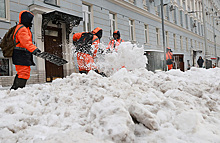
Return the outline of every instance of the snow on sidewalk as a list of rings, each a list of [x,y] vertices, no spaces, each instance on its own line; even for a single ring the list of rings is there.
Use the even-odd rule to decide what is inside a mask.
[[[20,142],[36,143],[43,142],[47,143],[51,142],[55,143],[62,142],[103,142],[129,143],[133,142],[137,143],[154,142],[179,142],[183,143],[192,142],[196,143],[207,142],[220,142],[220,75],[220,69],[218,68],[208,70],[204,69],[192,68],[190,71],[182,72],[178,70],[173,70],[166,72],[153,73],[144,69],[139,69],[129,72],[125,69],[120,70],[110,77],[106,78],[92,72],[87,75],[74,73],[70,76],[63,79],[57,79],[50,84],[36,84],[16,91],[0,90],[0,142],[5,142],[9,143]],[[130,115],[135,113],[139,123],[134,123]]]

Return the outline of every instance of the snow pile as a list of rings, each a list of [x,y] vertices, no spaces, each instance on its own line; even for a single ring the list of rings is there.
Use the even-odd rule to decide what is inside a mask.
[[[196,143],[207,142],[220,142],[220,75],[220,68],[206,70],[206,69],[193,68],[185,73],[178,70],[173,70],[166,72],[153,73],[144,69],[137,69],[130,71],[123,68],[108,78],[99,75],[92,71],[87,75],[74,73],[64,79],[57,79],[50,84],[38,84],[14,91],[4,90],[0,91],[0,142],[5,142],[9,143],[20,142],[38,143],[43,142],[47,143],[70,142],[99,142],[108,143],[112,142],[119,143],[123,143],[163,142],[167,143],[174,142],[192,142]]]
[[[126,67],[127,70],[132,70],[140,68],[145,68],[146,66],[146,58],[147,58],[144,54],[144,49],[143,47],[139,47],[135,44],[131,44],[130,42],[122,42],[118,47],[118,51],[116,52],[109,53],[104,50],[106,50],[106,46],[102,44],[100,46],[100,50],[101,48],[104,52],[103,54],[99,54],[97,57],[97,59],[96,63],[98,67],[99,70],[105,73],[109,76],[113,74],[119,70],[123,67]]]
[[[135,130],[134,124],[129,113],[126,109],[126,107],[123,101],[117,98],[106,97],[100,102],[94,103],[89,114],[89,121],[90,131],[93,135],[99,137],[97,138],[112,140],[115,142],[128,142],[126,143],[134,142],[135,137],[134,134],[134,128]]]

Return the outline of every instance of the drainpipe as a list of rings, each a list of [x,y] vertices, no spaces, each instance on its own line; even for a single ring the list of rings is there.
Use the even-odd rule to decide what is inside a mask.
[[[204,4],[204,0],[202,0],[202,7],[203,17],[204,31],[204,36],[205,48],[204,55],[205,53],[204,57],[205,61],[205,68],[207,68],[206,62],[207,48],[207,31],[205,19],[205,11]]]
[[[163,6],[163,0],[161,0],[161,14],[162,26],[162,30],[163,42],[164,56],[164,71],[167,71],[166,58],[166,53],[165,40],[164,27],[164,19]]]

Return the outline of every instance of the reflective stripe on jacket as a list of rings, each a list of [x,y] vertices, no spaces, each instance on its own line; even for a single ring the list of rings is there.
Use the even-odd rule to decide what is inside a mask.
[[[13,38],[16,44],[16,46],[13,51],[12,60],[13,60],[13,64],[17,65],[21,65],[28,66],[35,65],[33,61],[33,55],[31,53],[38,48],[33,44],[32,39],[32,34],[29,28],[30,27],[25,27],[24,25],[20,23],[22,21],[21,18],[30,18],[28,17],[21,16],[23,12],[28,12],[32,14],[33,15],[31,12],[25,10],[23,11],[21,11],[19,15],[19,26],[18,24],[15,30]]]
[[[173,54],[171,52],[167,52],[166,55],[166,61],[167,65],[169,65],[173,64]]]
[[[120,37],[120,39],[114,40],[114,39],[110,41],[107,48],[105,49],[113,51],[114,49],[117,53],[118,47],[121,43],[122,42],[124,42],[124,39],[123,41]]]

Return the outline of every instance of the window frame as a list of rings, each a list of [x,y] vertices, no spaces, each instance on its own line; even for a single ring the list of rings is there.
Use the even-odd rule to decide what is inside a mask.
[[[88,32],[92,30],[92,6],[84,3],[82,5],[83,19],[83,30],[84,32]],[[85,17],[84,19],[85,15],[89,15],[88,18],[89,16],[89,21],[87,24],[86,19]],[[87,6],[89,10],[87,11],[83,9],[83,6]],[[90,27],[88,27],[89,24]]]
[[[4,65],[6,65],[7,69],[5,70],[7,70],[7,74],[5,75],[6,74],[2,75],[1,71],[0,73],[0,77],[3,76],[10,76],[11,74],[11,63],[9,58],[0,57],[0,67],[2,69],[3,66],[4,68]],[[4,61],[5,59],[7,62],[7,66],[6,64],[2,64],[1,63],[2,62]]]
[[[166,47],[169,47],[169,32],[167,31],[165,31],[165,37],[166,43]]]
[[[117,22],[116,22],[117,21],[116,18],[117,18],[117,14],[111,12],[109,12],[109,20],[110,20],[110,36],[114,36],[112,35],[114,31],[117,29],[117,26],[116,25],[117,25]],[[112,15],[113,18],[111,19],[110,15]],[[113,23],[114,23],[114,24]],[[113,25],[112,24],[113,24]]]
[[[183,28],[183,10],[180,10],[179,13],[180,24]]]
[[[173,34],[174,46],[174,48],[175,50],[177,46],[176,41],[176,34]]]
[[[158,47],[160,44],[160,29],[158,28],[156,28],[156,41]]]
[[[188,14],[185,14],[185,17],[186,29],[189,29],[188,18]]]
[[[51,4],[53,3],[46,2],[46,0],[44,0],[44,3],[54,6],[60,7],[60,0],[56,0],[56,4]]]
[[[183,38],[184,37],[180,36],[180,47],[182,51],[183,49]]]
[[[189,50],[188,45],[188,38],[187,37],[185,38],[186,42],[186,51],[188,51]]]
[[[148,24],[144,24],[144,30],[145,40],[145,44],[148,44],[149,42],[149,25]]]
[[[5,21],[9,22],[10,20],[10,5],[8,4],[10,4],[9,0],[5,0],[5,18],[1,17],[0,18],[1,21]]]
[[[135,35],[134,32],[135,34],[134,20],[133,19],[129,19],[129,37],[131,41],[135,41]]]

